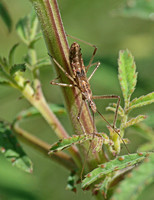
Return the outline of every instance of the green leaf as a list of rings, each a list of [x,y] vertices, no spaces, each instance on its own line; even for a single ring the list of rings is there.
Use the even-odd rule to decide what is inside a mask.
[[[104,133],[98,133],[94,136],[93,134],[79,135],[75,135],[71,137],[62,139],[60,140],[56,143],[52,145],[49,153],[51,153],[63,150],[70,147],[72,145],[76,144],[80,144],[86,141],[93,140],[93,152],[100,152],[98,151],[102,150],[102,146],[103,144],[107,145],[107,146],[112,153],[116,153],[115,152],[112,148],[112,147],[114,144],[112,140],[110,140],[108,136]]]
[[[66,189],[71,191],[76,192],[76,184],[75,180],[76,172],[74,171],[72,171],[68,178],[67,183]]]
[[[22,171],[14,167],[12,167],[10,163],[0,154],[0,195],[0,199],[5,199],[13,200],[17,199],[26,200],[38,200],[40,199],[35,191],[37,191],[37,185],[36,180],[35,180],[33,175],[30,176]]]
[[[119,69],[119,79],[121,87],[123,94],[123,96],[125,100],[126,106],[129,103],[130,99],[130,98],[132,94],[135,89],[136,84],[137,80],[136,66],[134,60],[134,59],[130,51],[128,50],[121,50],[119,54],[119,61],[118,59],[119,66],[118,71]]]
[[[128,109],[129,111],[135,108],[141,107],[149,104],[154,103],[154,92],[152,92],[148,94],[144,96],[144,95],[138,98],[136,98],[131,101]]]
[[[147,116],[143,115],[139,115],[135,118],[130,119],[127,123],[126,121],[125,128],[135,125],[133,124],[136,124],[144,120],[144,118],[145,120]]]
[[[120,170],[134,165],[142,161],[147,155],[147,153],[139,153],[137,154],[131,154],[120,157],[122,156],[120,156],[115,159],[101,165],[99,165],[99,167],[95,169],[88,174],[87,174],[85,179],[83,180],[82,184],[82,188],[88,187],[91,184],[97,180],[101,178],[105,175],[107,175],[111,173],[112,172],[117,172],[115,171]]]
[[[98,189],[101,193],[101,195],[102,193],[105,199],[107,198],[107,193],[109,186],[109,185],[111,181],[112,180],[110,175],[108,176],[106,176],[104,180],[100,183],[94,186],[97,188],[95,188],[96,192]]]
[[[16,29],[18,34],[25,44],[26,43],[28,45],[34,44],[40,37],[41,36],[36,34],[38,34],[38,20],[36,15],[34,11],[32,11],[31,14],[30,14],[22,19],[20,19],[16,26]]]
[[[154,164],[154,154],[151,154],[150,157],[145,159],[144,163],[142,163],[139,167],[132,171],[132,173],[128,174],[126,179],[124,179],[116,190],[116,191],[111,199],[118,200],[133,200],[140,199],[139,196],[144,189],[149,185],[154,182],[154,172],[153,168]]]
[[[19,44],[18,43],[14,45],[13,46],[10,51],[9,54],[8,61],[10,66],[14,65],[13,64],[14,54],[16,49]]]
[[[80,144],[88,140],[91,140],[93,136],[94,135],[89,135],[89,134],[87,135],[75,135],[71,137],[60,140],[56,143],[51,146],[49,153],[51,153],[63,150],[66,148],[70,147],[72,145],[76,144]]]
[[[28,157],[24,152],[14,135],[11,129],[8,125],[4,124],[1,120],[0,125],[0,154],[4,156],[7,160],[11,162],[13,166],[15,166],[27,172],[32,172],[32,163],[30,159]]]
[[[119,13],[124,16],[129,17],[138,17],[144,19],[150,20],[154,20],[154,1],[152,0],[147,1],[145,0],[128,0],[130,1],[126,1],[125,5],[119,10]]]
[[[12,20],[6,6],[2,0],[0,2],[0,16],[1,16],[3,21],[7,27],[9,32],[11,31],[12,27]]]
[[[23,64],[17,64],[13,65],[10,69],[10,75],[13,76],[16,72],[21,71],[21,72],[25,72],[26,68],[26,67],[25,63],[21,63]]]
[[[108,108],[107,106],[106,109],[107,111],[111,111],[115,113],[116,111],[117,104],[113,103],[114,104],[109,104]],[[123,115],[124,117],[124,112],[123,108],[119,105],[118,114],[119,115],[122,117]]]

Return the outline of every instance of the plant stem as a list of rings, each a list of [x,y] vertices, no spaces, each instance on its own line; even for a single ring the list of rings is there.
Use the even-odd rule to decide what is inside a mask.
[[[36,107],[45,119],[56,133],[59,138],[64,139],[62,138],[67,138],[68,136],[67,132],[65,130],[57,118],[54,114],[50,109],[45,99],[41,89],[40,82],[38,79],[35,79],[34,82],[35,93],[29,84],[26,85],[22,91],[21,91],[24,96],[32,105]],[[68,149],[73,158],[78,166],[79,167],[81,167],[81,159],[78,151],[76,147],[74,146],[73,146]]]
[[[56,0],[31,0],[37,13],[39,19],[46,43],[47,48],[50,55],[70,74],[72,74],[72,73],[69,62],[69,48],[68,44],[61,19],[58,7],[57,2]],[[82,101],[81,95],[78,95],[79,91],[77,89],[71,88],[62,88],[65,99],[66,104],[71,120],[73,126],[75,131],[78,135],[83,133],[81,129],[80,125],[77,120],[77,116],[81,103],[81,99]],[[82,115],[81,116],[81,120],[87,133],[93,133],[93,128],[92,119],[89,110],[87,106],[84,106]],[[97,165],[102,159],[99,153],[94,153],[93,155],[90,151],[90,154],[88,158],[89,164],[89,168],[91,169]],[[56,65],[56,70],[59,77],[60,75],[60,81],[63,83],[70,83],[70,81],[65,75],[62,71],[59,70],[57,66]],[[87,151],[83,152],[86,154]],[[89,145],[85,147],[88,148]]]
[[[47,143],[34,136],[26,131],[19,127],[19,121],[17,124],[17,121],[14,125],[14,130],[23,141],[29,144],[29,143],[40,151],[40,152],[44,154],[44,155],[49,157],[48,153],[51,146]],[[52,159],[61,164],[65,167],[70,170],[76,169],[76,166],[74,162],[71,157],[66,154],[62,152],[58,152],[56,153],[52,153],[54,154],[50,155],[51,159]]]

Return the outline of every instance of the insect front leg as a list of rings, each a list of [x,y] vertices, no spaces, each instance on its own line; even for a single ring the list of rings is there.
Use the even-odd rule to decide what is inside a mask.
[[[74,82],[74,78],[67,72],[66,71],[56,60],[57,59],[53,58],[50,54],[48,54],[53,60],[56,65],[67,77],[68,78],[73,82]]]
[[[97,62],[92,64],[91,65],[90,67],[94,65],[96,65],[95,69],[93,71],[89,77],[88,80],[89,82],[90,80],[100,65],[100,62]]]

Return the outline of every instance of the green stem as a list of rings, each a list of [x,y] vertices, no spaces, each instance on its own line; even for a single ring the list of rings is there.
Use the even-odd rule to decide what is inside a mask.
[[[37,148],[40,152],[44,154],[44,155],[49,157],[48,153],[51,146],[47,143],[34,136],[26,131],[19,127],[19,123],[15,123],[13,128],[20,138],[21,139],[25,142],[31,145],[32,146],[36,149]],[[51,158],[52,159],[61,164],[65,167],[70,170],[76,169],[76,166],[74,162],[71,158],[71,157],[66,154],[62,152],[58,152],[56,153],[55,153],[50,156]]]
[[[34,92],[29,84],[26,85],[22,91],[21,91],[24,96],[31,104],[37,108],[42,115],[52,128],[55,132],[59,138],[64,139],[62,138],[67,138],[68,136],[67,132],[65,130],[57,118],[50,109],[43,95],[41,88],[40,83],[38,79],[36,79],[35,78],[34,83],[35,92]],[[75,146],[71,146],[73,147],[70,147],[69,151],[79,168],[80,166],[81,168],[81,159],[78,151],[76,147]]]
[[[69,62],[69,48],[68,44],[61,19],[58,7],[57,2],[56,0],[31,0],[37,13],[41,26],[48,51],[51,56],[70,74],[72,74],[72,73]],[[77,120],[77,114],[78,114],[81,103],[82,100],[81,95],[78,95],[79,91],[76,89],[66,88],[62,88],[65,99],[66,104],[71,120],[73,126],[75,131],[78,135],[83,133],[81,129],[80,125]],[[93,128],[92,119],[89,110],[87,106],[84,106],[83,111],[83,113],[81,117],[81,120],[87,133],[91,133],[93,132]],[[97,163],[102,161],[102,159],[98,153],[93,153],[95,154],[90,153],[88,157],[88,164],[90,169],[91,169],[97,165]],[[60,81],[63,83],[70,83],[70,81],[65,75],[62,71],[59,70],[57,66],[55,66],[57,71],[58,77],[60,74]],[[87,150],[83,152],[86,154]],[[86,150],[89,146],[89,144],[86,148]]]

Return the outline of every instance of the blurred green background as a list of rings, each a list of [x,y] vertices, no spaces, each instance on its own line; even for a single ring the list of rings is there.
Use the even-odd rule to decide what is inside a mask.
[[[138,80],[137,87],[132,97],[133,98],[141,96],[153,91],[154,77],[154,21],[146,17],[129,17],[124,13],[119,14],[118,9],[122,7],[123,0],[83,0],[74,1],[68,0],[58,0],[66,33],[96,45],[98,50],[94,61],[100,61],[102,64],[91,81],[91,86],[94,94],[116,94],[122,96],[117,75],[117,62],[119,50],[125,49],[129,49],[135,58],[138,74]],[[94,199],[89,192],[83,192],[79,189],[77,194],[65,190],[66,182],[69,172],[62,167],[41,155],[36,151],[28,146],[23,144],[25,150],[34,163],[34,174],[38,179],[38,191],[43,198],[47,200],[52,199],[63,199],[63,198],[76,200],[79,199]],[[13,22],[13,29],[10,34],[1,19],[0,22],[0,56],[7,56],[10,49],[15,43],[21,42],[15,31],[15,26],[18,20],[26,15],[31,11],[32,7],[31,3],[27,0],[6,0],[5,3],[12,18]],[[11,122],[16,114],[22,110],[30,106],[25,99],[19,99],[20,93],[14,89],[2,86],[0,86],[0,118],[4,119]],[[59,104],[64,104],[60,88],[52,86],[48,83],[56,76],[54,70],[50,67],[42,69],[40,74],[43,90],[48,101]],[[52,144],[57,138],[43,119],[38,117],[34,119],[28,120],[23,124],[25,128],[42,139]],[[153,128],[154,105],[150,105],[135,112],[148,115],[151,120],[147,121]],[[138,145],[142,143],[142,138],[135,136],[135,131],[127,134],[133,145],[129,147],[132,152],[136,149]],[[93,52],[93,48],[81,43],[80,43],[85,63],[87,64]],[[47,56],[47,51],[43,39],[36,44],[37,53],[39,57]],[[18,48],[16,54],[15,60],[18,64],[26,52],[26,48],[22,43]],[[152,186],[145,191],[144,195],[141,195],[140,199],[144,199],[145,195],[147,200],[152,200]],[[106,113],[105,108],[109,102],[108,100],[98,102],[98,107],[101,112]],[[68,126],[68,120],[65,115],[59,117],[67,130],[72,134],[70,126]],[[69,45],[74,41],[69,38]]]

